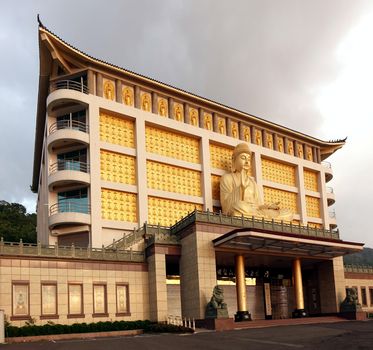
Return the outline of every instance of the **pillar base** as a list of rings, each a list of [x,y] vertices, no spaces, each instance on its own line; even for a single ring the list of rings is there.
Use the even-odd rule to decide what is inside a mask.
[[[251,316],[251,314],[247,311],[237,311],[237,312],[234,317],[235,321],[235,322],[252,321]]]
[[[295,318],[301,318],[306,317],[308,316],[304,309],[295,309],[292,313],[292,317]]]

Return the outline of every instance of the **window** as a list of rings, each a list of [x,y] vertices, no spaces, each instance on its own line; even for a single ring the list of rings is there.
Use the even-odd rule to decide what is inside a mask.
[[[366,289],[365,287],[361,287],[361,292],[362,306],[367,306],[367,296]]]
[[[119,283],[117,284],[116,285],[116,301],[117,311],[116,316],[130,316],[129,301],[129,287],[127,283]]]
[[[373,306],[373,287],[369,287],[370,304],[370,306]]]
[[[57,282],[42,282],[41,285],[41,319],[45,319],[58,318],[57,303]]]
[[[81,149],[79,150],[73,151],[65,153],[58,154],[57,157],[57,162],[58,170],[74,170],[78,171],[87,172],[87,149]]]
[[[83,310],[83,285],[79,283],[70,283],[68,286],[68,318],[79,317],[84,317]]]
[[[29,311],[29,281],[12,281],[12,315],[11,320],[22,320],[30,318]]]
[[[107,299],[106,284],[99,284],[99,283],[93,285],[93,316],[107,316]]]
[[[86,110],[80,110],[82,111],[75,112],[60,116],[57,117],[57,129],[73,128],[81,131],[86,132]]]
[[[72,212],[85,213],[89,213],[88,199],[87,188],[84,188],[76,190],[63,192],[59,192],[58,195],[59,212]]]

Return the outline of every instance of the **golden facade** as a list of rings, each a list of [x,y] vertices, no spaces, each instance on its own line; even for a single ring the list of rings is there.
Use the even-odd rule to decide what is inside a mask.
[[[243,139],[244,141],[249,143],[250,141],[251,143],[251,131],[249,126],[243,126]]]
[[[112,182],[127,184],[136,185],[136,177],[135,158],[131,156],[103,150],[100,150],[100,158],[101,180]]]
[[[262,158],[262,175],[264,180],[270,181],[291,186],[296,187],[296,171],[294,166],[289,165],[272,160],[266,158]]]
[[[161,97],[158,97],[158,115],[165,117],[169,116],[168,115],[168,103],[166,99]]]
[[[129,106],[133,106],[134,104],[134,92],[132,87],[126,86],[122,86],[122,101],[125,105]]]
[[[210,159],[211,167],[225,170],[229,171],[231,167],[232,157],[232,149],[230,148],[214,144],[210,144]]]
[[[134,132],[134,122],[123,118],[107,114],[108,113],[100,112],[100,141],[106,142],[130,148],[135,148],[134,139],[135,141]]]
[[[150,188],[170,192],[179,193],[194,196],[201,196],[201,173],[198,171],[173,166],[148,160],[147,163],[147,184],[149,189]]]
[[[182,122],[184,121],[184,108],[182,104],[180,103],[174,103],[173,108],[173,115],[175,120]]]
[[[101,191],[101,205],[102,219],[107,220],[121,221],[130,222],[137,222],[137,198],[136,194],[102,188]]]
[[[198,118],[198,110],[195,108],[190,107],[189,110],[189,114],[190,124],[194,126],[198,126],[199,125]]]
[[[140,96],[141,104],[141,109],[147,112],[151,112],[151,102],[152,104],[151,94],[146,92],[141,92]]]
[[[150,224],[165,226],[172,226],[177,221],[184,217],[189,213],[196,209],[198,210],[202,210],[202,205],[198,204],[168,199],[148,196],[148,219]]]
[[[293,213],[298,213],[298,208],[297,193],[295,193],[269,187],[263,186],[264,198],[264,202],[267,203],[275,203],[280,202],[279,206],[282,208],[290,209]]]
[[[306,206],[307,216],[309,217],[320,218],[321,216],[320,203],[320,199],[315,197],[307,196],[306,197]]]
[[[305,189],[312,191],[317,192],[319,191],[318,186],[318,173],[315,172],[310,170],[304,170],[304,183]]]
[[[203,116],[204,124],[204,128],[208,130],[212,130],[213,129],[212,124],[213,126],[212,119],[212,114],[210,113],[204,112]]]
[[[239,139],[239,127],[238,122],[232,121],[231,122],[231,135],[232,137],[237,139],[238,137]]]
[[[211,179],[212,193],[212,198],[215,200],[220,200],[220,179],[221,177],[217,175],[211,175]]]
[[[200,163],[199,141],[197,139],[172,132],[149,126],[146,127],[146,152],[153,153],[168,157],[177,159],[192,163]]]
[[[104,79],[103,82],[103,92],[104,98],[108,99],[109,100],[115,100],[115,82],[107,79]]]
[[[225,136],[226,132],[226,123],[225,118],[222,117],[218,117],[218,131],[220,134],[224,134]]]

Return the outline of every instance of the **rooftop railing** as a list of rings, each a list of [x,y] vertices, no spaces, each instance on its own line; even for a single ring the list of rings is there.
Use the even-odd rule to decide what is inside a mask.
[[[66,200],[61,200],[61,201],[50,206],[50,215],[53,215],[59,213],[79,213],[90,214],[90,205],[91,204],[87,203],[78,202],[74,200],[64,199]]]
[[[72,80],[60,80],[58,81],[52,82],[50,86],[51,91],[53,91],[61,89],[66,89],[78,91],[87,94],[89,94],[89,90],[87,86],[80,82],[79,82]]]
[[[49,134],[51,134],[57,131],[58,130],[65,129],[69,129],[81,131],[86,133],[90,132],[87,124],[83,122],[72,120],[62,120],[56,122],[52,124],[51,125],[49,129]]]
[[[69,170],[73,171],[77,171],[87,173],[89,173],[89,164],[83,162],[72,160],[60,160],[50,165],[50,174],[52,174],[58,171]]]
[[[73,244],[69,246],[48,245],[24,243],[20,239],[20,242],[4,242],[3,238],[0,239],[0,256],[9,255],[41,257],[49,257],[68,258],[108,261],[145,262],[145,257],[144,252],[129,250],[118,250],[106,248],[88,248],[77,247]]]
[[[366,273],[373,274],[373,266],[361,265],[344,265],[344,268],[345,272],[362,273]]]
[[[327,161],[322,161],[321,163],[325,168],[332,169],[331,163]]]

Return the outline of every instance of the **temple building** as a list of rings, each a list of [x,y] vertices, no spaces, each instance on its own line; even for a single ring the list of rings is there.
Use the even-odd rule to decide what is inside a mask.
[[[62,323],[146,319],[165,321],[171,315],[202,320],[215,286],[220,286],[224,293],[229,317],[238,321],[254,319],[299,317],[338,313],[340,304],[346,296],[345,288],[356,286],[365,311],[373,310],[373,270],[346,270],[341,256],[362,250],[363,244],[341,240],[333,207],[336,195],[328,183],[334,176],[328,158],[345,144],[345,140],[324,141],[157,81],[92,57],[65,42],[39,22],[40,73],[32,189],[37,195],[37,224],[38,246],[0,244],[2,294],[0,305],[13,321],[20,323],[32,317],[41,323],[51,320]]]

